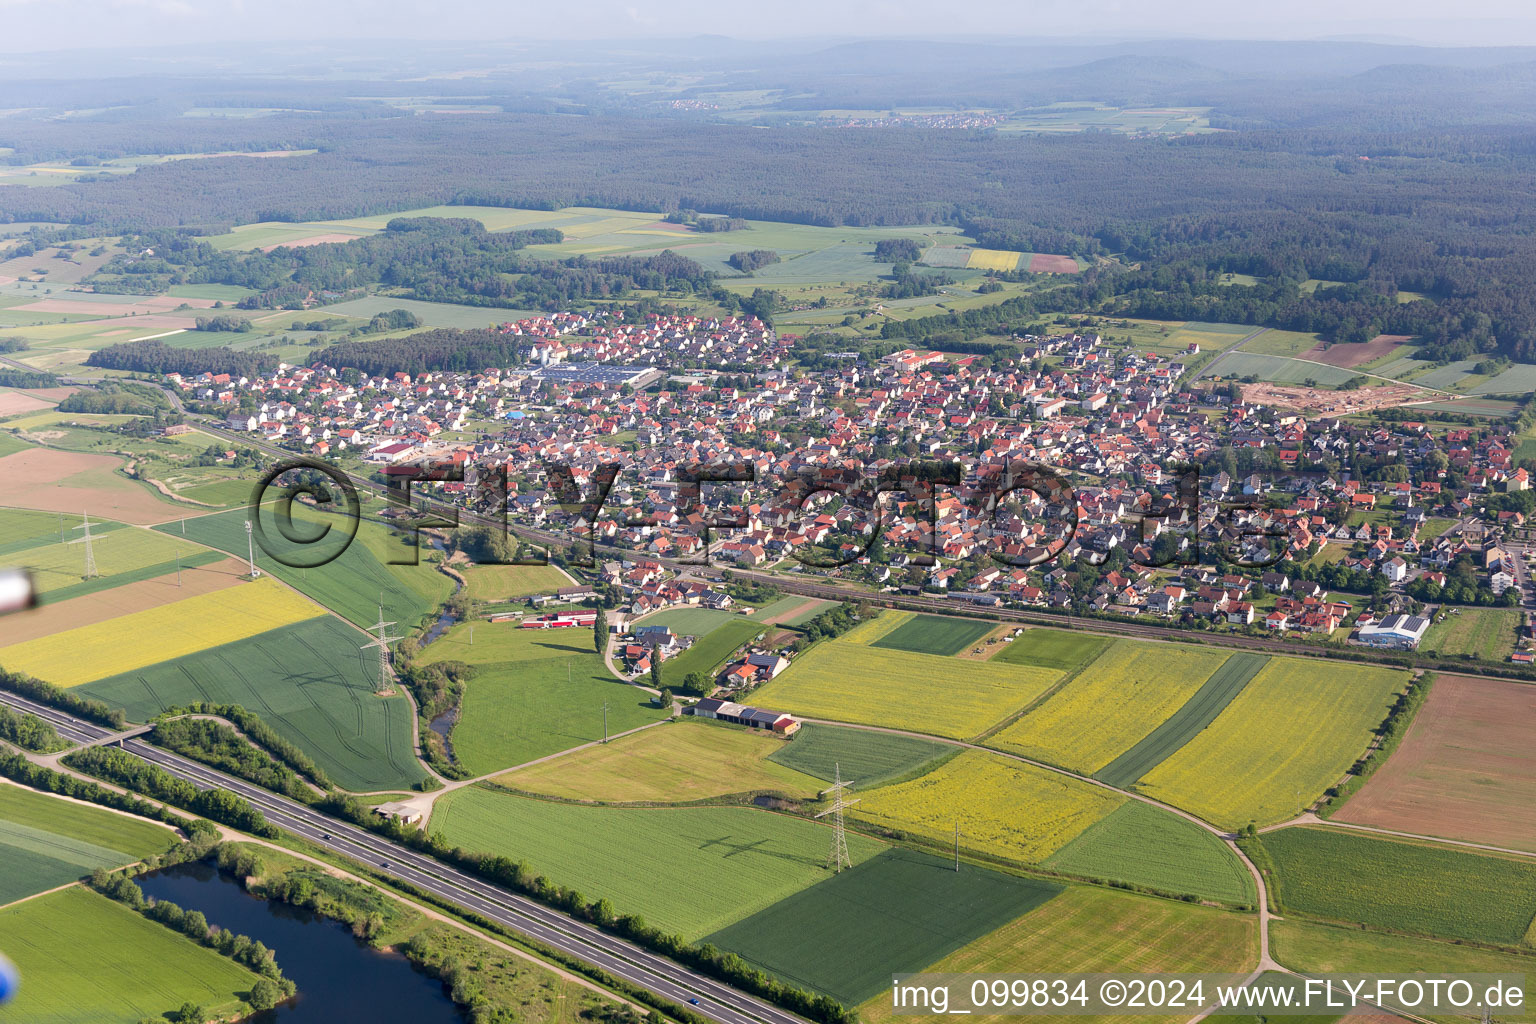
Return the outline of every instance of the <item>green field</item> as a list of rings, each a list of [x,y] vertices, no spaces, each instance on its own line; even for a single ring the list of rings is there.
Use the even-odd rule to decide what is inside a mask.
[[[444,834],[451,844],[527,861],[532,870],[556,883],[579,890],[590,901],[607,897],[617,912],[639,914],[653,925],[694,940],[733,924],[831,875],[826,861],[832,834],[830,828],[798,818],[742,807],[659,808],[592,807],[519,797],[470,786],[439,798],[429,827]],[[881,852],[881,844],[852,833],[847,842],[855,865]]]
[[[969,974],[1011,974],[1030,971],[1139,973],[1190,972],[1248,972],[1258,959],[1254,916],[1088,886],[1073,885],[1050,901],[929,966],[928,971]],[[1023,1019],[1059,1023],[1121,1020],[1172,1024],[1189,1019],[1187,1015],[1164,1017],[1127,1016],[1118,1018],[985,1016],[972,1019],[1002,1024]],[[862,1018],[875,1024],[912,1019],[894,1014],[888,992],[859,1007]]]
[[[92,522],[92,536],[101,534],[103,539],[92,547],[100,579],[92,581],[89,589],[98,590],[162,575],[158,568],[169,564],[172,573],[178,553],[190,566],[194,557],[206,554],[203,550],[178,538],[139,528],[128,528],[119,523],[105,522],[99,525]],[[8,553],[7,562],[31,569],[40,592],[61,599],[84,592],[76,589],[83,581],[83,543],[59,543],[56,531],[35,539],[36,543],[26,549]],[[78,518],[65,517],[66,536],[71,540],[83,536]],[[156,570],[146,576],[142,571],[151,568]],[[58,518],[53,517],[56,530]]]
[[[870,646],[937,655],[954,655],[994,630],[996,623],[936,615],[917,615],[901,624],[897,629],[875,642]]]
[[[1211,724],[1216,718],[1268,662],[1268,656],[1248,653],[1238,653],[1230,656],[1182,707],[1139,742],[1096,773],[1095,777],[1108,784],[1122,789],[1130,786]]]
[[[732,612],[698,607],[700,608],[673,608],[654,613],[639,620],[634,624],[645,625],[666,626],[679,635],[702,637],[726,623],[743,621],[742,617]]]
[[[651,728],[496,777],[494,782],[510,789],[578,801],[612,803],[681,803],[751,792],[767,792],[805,799],[814,798],[822,787],[818,779],[776,762],[776,755],[787,746],[784,740],[768,732],[684,717],[661,728]]]
[[[351,544],[336,559],[313,569],[291,568],[257,550],[257,566],[356,624],[369,627],[379,620],[381,596],[384,616],[409,630],[432,613],[452,593],[453,581],[422,559],[419,565],[386,565],[385,558],[408,558],[412,550],[382,524],[365,518]],[[294,531],[318,531],[321,524],[332,527],[330,535],[311,547],[286,543],[270,506],[262,508],[263,521],[269,541],[296,561],[337,550],[346,532],[342,518],[332,517],[295,505]],[[249,544],[244,527],[246,509],[185,519],[186,538],[245,558]],[[182,524],[175,521],[155,529],[181,536]]]
[[[770,760],[825,781],[833,781],[835,771],[845,780],[853,780],[856,788],[871,789],[895,780],[920,774],[939,760],[958,751],[958,747],[937,741],[853,728],[806,723],[790,741],[770,756]]]
[[[610,735],[665,718],[669,712],[654,706],[649,693],[616,681],[593,650],[591,629],[545,630],[519,629],[510,623],[459,623],[420,653],[419,663],[461,661],[478,667],[468,683],[459,719],[450,735],[455,758],[477,776],[505,769],[603,737],[605,702]]]
[[[1268,329],[1244,346],[1242,352],[1260,355],[1287,357],[1297,357],[1314,348],[1320,340],[1316,334],[1275,329]],[[1229,360],[1224,366],[1231,365]]]
[[[0,1019],[28,1024],[130,1024],[151,1017],[157,1019],[191,1001],[212,1012],[236,1015],[248,1011],[240,996],[248,992],[258,975],[105,897],[77,886],[0,911],[0,947],[16,965],[23,981],[14,1003],[0,1011]]]
[[[1529,999],[1536,979],[1536,958],[1423,938],[1400,936],[1298,920],[1275,920],[1271,925],[1271,951],[1282,965],[1311,974],[1338,973],[1519,973],[1527,974],[1527,1003],[1522,1011],[1507,1010],[1499,1016],[1500,1021],[1525,1022],[1536,1020],[1536,1010]],[[1465,1017],[1431,1014],[1432,1019],[1461,1022]]]
[[[428,327],[471,329],[483,329],[495,324],[522,319],[535,315],[535,311],[497,308],[415,300],[389,296],[375,295],[326,306],[318,312],[321,318],[336,316],[358,317],[365,320],[400,308],[414,314]]]
[[[1420,651],[1448,657],[1462,656],[1497,662],[1506,662],[1513,651],[1517,633],[1522,621],[1522,614],[1518,609],[1456,608],[1443,610],[1427,631],[1420,645]]]
[[[1264,834],[1262,838],[1278,868],[1280,897],[1284,908],[1319,917],[1410,933],[1515,945],[1523,941],[1536,913],[1536,861],[1497,857],[1423,843],[1398,841],[1329,828],[1291,827]]]
[[[712,679],[717,671],[736,649],[768,630],[763,625],[741,617],[736,617],[731,621],[721,624],[699,638],[684,652],[662,663],[662,674],[665,685],[675,688],[680,687],[686,675],[693,672],[699,672]]]
[[[167,850],[179,840],[170,829],[139,819],[43,794],[14,785],[0,785],[0,874],[0,906],[76,880],[97,867],[115,868]]]
[[[405,789],[425,775],[414,755],[413,709],[406,696],[377,697],[377,658],[359,648],[368,638],[333,617],[324,615],[245,639],[80,686],[80,692],[124,708],[130,720],[145,721],[166,707],[196,701],[241,704],[305,751],[343,788],[358,790]]]
[[[1186,820],[1138,800],[1131,800],[1094,824],[1043,863],[1048,868],[1088,878],[1130,883],[1180,895],[1191,895],[1232,904],[1252,905],[1257,895],[1251,874],[1237,856],[1215,835]]]
[[[1246,349],[1226,356],[1219,367],[1219,376],[1242,378],[1252,376],[1258,380],[1284,384],[1301,384],[1308,380],[1312,380],[1324,388],[1342,384],[1358,375],[1357,371],[1299,359],[1254,353]]]
[[[908,850],[889,850],[849,870],[836,874],[708,937],[706,941],[796,985],[827,994],[850,1006],[888,989],[892,973],[915,972],[1043,904],[1062,891],[1059,885],[969,866],[956,873],[949,861]]]
[[[458,565],[458,569],[465,577],[468,595],[477,600],[491,602],[522,598],[538,593],[551,593],[560,588],[572,585],[570,580],[557,568],[551,565]]]
[[[1046,628],[1030,628],[1010,641],[990,660],[1015,664],[1055,669],[1065,672],[1074,671],[1098,657],[1112,640],[1106,637]]]

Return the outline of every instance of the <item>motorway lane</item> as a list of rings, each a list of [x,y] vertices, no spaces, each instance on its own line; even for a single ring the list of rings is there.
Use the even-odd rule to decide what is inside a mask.
[[[477,913],[666,998],[689,1006],[692,1011],[723,1024],[805,1024],[803,1019],[611,935],[360,828],[335,820],[313,809],[132,738],[122,745],[126,750],[203,789],[222,788],[253,802],[273,824],[368,864],[374,870],[399,878],[451,903]],[[58,710],[1,690],[0,701],[45,719],[75,742],[89,742],[113,735],[112,731],[77,719]]]

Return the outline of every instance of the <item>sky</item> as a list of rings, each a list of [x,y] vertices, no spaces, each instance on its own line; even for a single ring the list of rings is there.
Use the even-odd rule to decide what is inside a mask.
[[[522,0],[0,0],[0,51],[19,52],[99,48],[161,47],[169,44],[295,39],[397,39],[466,40],[673,37],[716,34],[745,39],[779,39],[798,36],[925,38],[935,36],[1005,37],[1294,39],[1365,38],[1444,45],[1536,45],[1536,10],[1528,0],[1469,0],[1451,7],[1428,0],[1287,0],[1283,5],[1225,0],[970,0],[960,3],[925,0],[770,0],[766,3],[723,3],[718,0],[576,0],[564,3]]]

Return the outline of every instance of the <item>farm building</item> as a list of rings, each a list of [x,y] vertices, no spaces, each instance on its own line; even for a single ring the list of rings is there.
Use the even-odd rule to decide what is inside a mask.
[[[1360,627],[1356,639],[1359,643],[1369,646],[1412,650],[1417,648],[1429,625],[1429,620],[1424,617],[1399,614],[1386,617],[1381,622]]]
[[[596,619],[596,611],[574,611],[572,612],[553,613],[524,621],[519,624],[520,629],[540,629],[581,627],[592,628]]]
[[[756,708],[714,698],[704,698],[694,705],[693,712],[695,716],[729,722],[772,731],[783,736],[793,735],[800,727],[799,721],[785,713]]]

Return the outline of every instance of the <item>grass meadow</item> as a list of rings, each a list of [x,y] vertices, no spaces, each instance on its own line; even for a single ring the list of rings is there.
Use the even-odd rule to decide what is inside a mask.
[[[900,728],[960,739],[968,739],[1030,704],[1060,677],[1054,670],[986,662],[965,662],[962,669],[952,658],[877,648],[841,639],[819,643],[796,658],[791,668],[754,694],[754,702],[805,717]],[[883,614],[870,625],[879,625],[887,617]]]
[[[1106,637],[1046,628],[1031,628],[1006,643],[993,656],[992,660],[1005,663],[1054,669],[1064,672],[1075,671],[1099,656],[1112,641]]]
[[[640,914],[651,924],[695,940],[742,920],[833,874],[827,864],[831,828],[799,818],[743,807],[647,808],[592,807],[527,798],[470,786],[439,798],[429,827],[464,849],[496,853],[527,862],[532,870],[559,884],[579,890],[590,901],[607,898],[618,913]],[[855,865],[880,853],[881,843],[850,833],[847,844]]]

